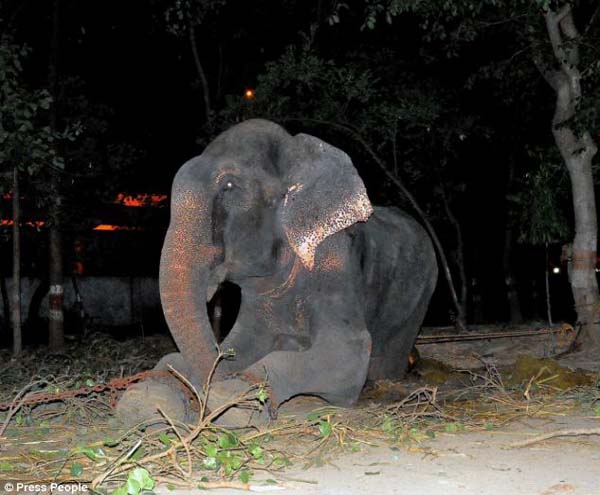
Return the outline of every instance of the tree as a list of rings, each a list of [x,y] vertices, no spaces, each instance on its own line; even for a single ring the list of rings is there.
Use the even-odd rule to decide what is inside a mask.
[[[196,32],[203,23],[207,16],[216,12],[225,4],[225,0],[169,0],[162,5],[164,16],[164,21],[168,32],[189,43],[193,61],[200,82],[203,102],[203,111],[206,125],[210,128],[212,117],[211,92],[206,72],[203,64],[201,60]]]
[[[573,201],[575,236],[573,241],[572,262],[570,273],[570,282],[581,331],[580,339],[600,351],[600,298],[595,270],[597,256],[598,224],[592,167],[592,161],[597,151],[597,147],[590,133],[584,116],[586,108],[583,91],[584,75],[582,68],[587,69],[588,75],[600,75],[600,56],[586,67],[581,64],[580,49],[582,38],[575,24],[572,2],[567,2],[556,8],[551,8],[548,2],[544,2],[542,12],[554,58],[551,64],[534,55],[536,65],[556,95],[555,111],[552,120],[552,133],[570,177]],[[588,110],[599,113],[598,107]],[[594,11],[594,18],[600,6]]]
[[[595,271],[597,252],[597,216],[593,183],[592,164],[597,148],[589,129],[600,117],[600,87],[598,83],[600,68],[600,58],[592,40],[598,36],[598,15],[600,6],[595,2],[537,0],[533,2],[522,0],[488,0],[481,2],[469,0],[445,2],[440,6],[433,2],[415,2],[408,0],[368,0],[365,4],[365,25],[370,28],[374,27],[379,16],[385,14],[387,22],[404,13],[417,14],[426,33],[424,37],[443,42],[450,57],[462,46],[484,36],[486,30],[495,29],[502,31],[514,53],[494,65],[507,77],[534,77],[534,70],[542,75],[555,94],[555,104],[551,127],[554,140],[570,177],[575,233],[572,249],[573,254],[570,282],[581,332],[578,337],[591,349],[600,349],[600,299]],[[586,27],[578,31],[576,20]]]
[[[537,170],[528,174],[521,189],[518,194],[513,195],[512,199],[519,210],[518,223],[520,230],[519,241],[536,246],[543,246],[545,254],[544,261],[546,300],[546,305],[548,322],[552,326],[552,316],[549,277],[548,245],[562,241],[567,237],[569,229],[560,204],[564,189],[564,176],[562,168],[552,160],[552,154],[546,157],[542,151],[538,153],[531,153],[533,159],[537,159],[539,163]]]
[[[63,265],[62,238],[59,214],[62,200],[58,185],[58,171],[50,167],[49,183],[52,190],[49,213],[49,226],[48,230],[49,238],[49,293],[48,297],[49,309],[48,334],[48,342],[50,350],[61,350],[64,346],[64,305]],[[48,82],[53,100],[57,100],[58,77],[59,36],[60,26],[60,0],[53,0],[50,52],[50,58],[48,66]],[[56,104],[50,110],[50,129],[55,135],[58,131],[58,118]]]
[[[13,284],[11,314],[13,337],[13,351],[16,356],[21,352],[20,253],[19,230],[19,191],[20,175],[35,176],[51,164],[56,167],[62,167],[62,162],[56,153],[53,145],[57,137],[49,127],[39,124],[51,106],[52,99],[46,90],[31,91],[27,89],[22,79],[22,61],[28,55],[29,50],[14,43],[6,34],[0,41],[0,107],[2,111],[0,118],[0,161],[3,171],[11,170],[9,187],[12,188],[13,209]],[[6,182],[3,187],[7,189]]]

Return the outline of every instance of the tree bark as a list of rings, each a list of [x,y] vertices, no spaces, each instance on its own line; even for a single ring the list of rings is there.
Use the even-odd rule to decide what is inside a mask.
[[[443,185],[440,184],[439,188],[441,192],[444,209],[449,220],[454,229],[457,243],[456,252],[456,265],[457,263],[460,282],[460,296],[459,303],[461,307],[462,313],[466,317],[467,313],[468,287],[466,272],[464,258],[464,245],[461,226],[456,217],[450,208],[449,202],[445,193]]]
[[[552,316],[552,311],[550,291],[549,274],[549,263],[548,246],[548,242],[545,245],[545,288],[546,302],[547,320],[550,327],[553,325]]]
[[[21,313],[21,281],[20,260],[21,256],[20,243],[20,198],[18,168],[14,166],[13,173],[13,189],[12,193],[13,223],[13,280],[11,294],[12,303],[11,308],[11,316],[13,339],[13,355],[17,356],[22,352]]]
[[[210,92],[208,83],[205,72],[201,63],[197,48],[197,42],[194,27],[190,25],[189,32],[189,39],[195,66],[202,86],[203,101],[206,123],[210,124],[211,120],[211,115]]]
[[[64,296],[62,250],[62,238],[59,224],[60,220],[61,197],[59,187],[59,179],[56,172],[50,167],[50,179],[52,184],[53,196],[50,209],[49,246],[49,308],[48,341],[51,350],[58,350],[64,348],[64,321],[63,308]],[[50,128],[55,134],[58,128],[57,121],[58,66],[60,15],[59,9],[61,0],[54,0],[52,26],[51,48],[49,68],[49,83],[54,100],[50,116]]]
[[[519,299],[519,295],[516,286],[516,275],[512,263],[513,239],[513,231],[509,218],[507,218],[504,236],[503,265],[503,269],[506,295],[507,299],[510,323],[515,324],[519,324],[523,322],[523,318]],[[507,196],[511,191],[514,180],[515,156],[510,154],[508,162]],[[509,211],[508,198],[507,199],[507,211]]]
[[[587,129],[578,135],[568,123],[577,114],[577,106],[581,100],[581,74],[579,69],[578,34],[570,5],[566,5],[559,11],[548,10],[544,14],[547,31],[559,70],[547,70],[541,66],[542,73],[556,93],[556,104],[552,124],[552,131],[555,142],[565,163],[571,181],[574,212],[575,236],[573,243],[573,252],[571,278],[571,287],[578,319],[581,329],[579,336],[581,342],[596,349],[600,348],[600,298],[595,270],[597,251],[597,217],[592,170],[592,160],[598,149]]]
[[[0,265],[0,292],[2,301],[3,311],[3,318],[5,330],[8,334],[11,327],[10,320],[11,322],[10,303],[9,296],[7,287],[5,274],[2,270]]]

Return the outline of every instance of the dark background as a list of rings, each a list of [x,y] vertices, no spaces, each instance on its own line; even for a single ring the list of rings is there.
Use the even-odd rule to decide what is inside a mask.
[[[171,181],[181,163],[201,152],[209,136],[204,125],[201,93],[188,44],[167,32],[163,27],[161,1],[81,1],[63,0],[60,4],[59,56],[58,63],[59,78],[78,77],[88,102],[108,108],[105,142],[127,142],[141,152],[124,176],[113,177],[126,194],[169,194]],[[515,115],[523,110],[490,98],[490,83],[478,85],[458,97],[459,112],[471,113],[506,139],[502,140],[473,135],[461,150],[456,169],[465,185],[452,204],[464,233],[465,263],[470,283],[476,278],[478,290],[470,293],[470,322],[506,322],[508,314],[502,262],[507,211],[508,156],[512,154],[518,170],[528,159],[521,145],[511,145],[511,133],[531,141],[551,143],[550,124],[554,94],[539,76],[529,102],[535,113],[515,124]],[[197,31],[199,51],[210,83],[214,109],[225,105],[227,94],[241,98],[245,89],[254,87],[267,62],[278,58],[288,45],[298,43],[323,6],[321,2],[229,1],[217,16],[210,14]],[[351,8],[343,23],[319,29],[317,44],[323,57],[338,60],[351,50],[364,50],[365,57],[390,47],[403,50],[402,65],[390,68],[389,78],[409,71],[442,87],[462,92],[469,75],[492,58],[499,58],[513,50],[499,32],[484,36],[454,57],[437,56],[436,63],[424,63],[428,56],[421,43],[418,22],[409,16],[394,21],[391,27],[382,22],[375,31],[361,30],[361,12]],[[161,243],[168,221],[168,205],[133,208],[113,204],[109,197],[93,198],[87,203],[89,223],[69,228],[65,245],[65,266],[67,271],[77,256],[71,247],[77,239],[84,244],[85,275],[157,275]],[[31,1],[5,2],[4,11],[15,14],[11,21],[16,40],[33,48],[24,68],[28,85],[41,88],[47,83],[53,1]],[[543,248],[515,243],[512,259],[525,318],[544,317],[544,271],[547,266]],[[352,157],[375,203],[409,207],[403,195],[382,180],[381,174],[361,151],[348,143],[338,142]],[[46,269],[46,242],[43,230],[25,229],[23,267],[25,275],[40,276]],[[572,302],[564,269],[550,277],[554,319],[573,319]],[[427,322],[433,324],[448,324],[453,321],[445,282],[441,276]],[[2,247],[2,272],[10,274],[10,236],[5,226]],[[125,225],[137,230],[100,232],[92,230],[94,222]],[[451,243],[451,226],[442,219],[434,222],[442,243]],[[560,266],[560,242],[549,247],[550,267]],[[29,198],[25,198],[25,213],[30,219],[44,217]],[[433,191],[415,189],[414,193],[425,200]],[[104,177],[95,184],[99,189],[114,179]],[[11,209],[6,198],[3,210],[6,218]],[[294,124],[286,126],[293,131],[307,130]],[[427,50],[443,50],[434,43]],[[475,310],[477,296],[483,305]]]

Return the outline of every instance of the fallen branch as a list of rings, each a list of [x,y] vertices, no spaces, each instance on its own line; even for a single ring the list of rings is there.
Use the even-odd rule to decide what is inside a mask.
[[[528,446],[532,444],[540,442],[545,440],[563,436],[579,436],[600,435],[600,428],[591,428],[587,429],[570,429],[560,430],[553,432],[545,434],[540,435],[523,441],[515,442],[509,445],[510,448],[518,448]]]

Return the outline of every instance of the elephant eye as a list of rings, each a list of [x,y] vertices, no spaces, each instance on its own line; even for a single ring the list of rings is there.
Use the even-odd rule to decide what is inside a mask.
[[[222,183],[222,187],[223,191],[230,191],[236,188],[237,186],[235,182],[231,179],[227,179]]]

